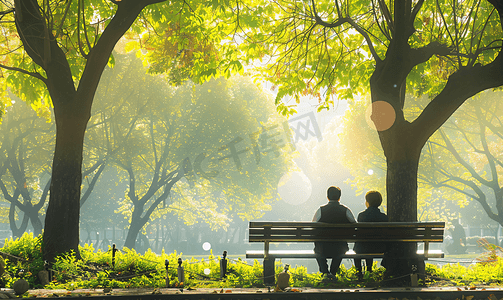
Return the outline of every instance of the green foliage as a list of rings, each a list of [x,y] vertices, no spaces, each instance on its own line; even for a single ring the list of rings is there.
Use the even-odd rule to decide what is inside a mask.
[[[0,278],[0,284],[10,288],[14,282],[21,278],[26,279],[30,286],[35,286],[39,285],[39,281],[37,277],[38,272],[44,269],[44,264],[42,254],[42,235],[34,238],[32,233],[25,233],[19,238],[15,239],[6,239],[5,242],[4,247],[0,249],[1,252],[6,253],[5,260],[6,269],[4,274]]]
[[[456,264],[446,264],[440,267],[430,264],[426,264],[426,273],[431,276],[431,282],[428,284],[445,285],[456,285],[460,286],[465,285],[500,285],[503,281],[503,258],[499,256],[496,260],[490,263],[480,263],[472,264],[468,266],[464,266],[458,263]]]
[[[115,264],[112,263],[112,249],[105,251],[95,251],[92,244],[79,248],[82,259],[76,259],[74,253],[69,253],[57,257],[52,267],[54,280],[43,288],[48,289],[60,289],[73,290],[83,288],[106,288],[166,287],[166,266],[165,261],[169,261],[168,270],[170,287],[212,288],[263,287],[263,265],[256,259],[251,265],[239,258],[227,258],[227,277],[220,279],[220,266],[221,258],[214,256],[212,252],[207,259],[185,259],[182,263],[186,279],[181,283],[178,279],[178,259],[182,257],[182,253],[158,254],[148,251],[142,255],[133,250],[125,248],[121,251],[116,251]],[[473,264],[466,267],[459,264],[446,264],[440,267],[426,263],[426,285],[497,285],[503,283],[503,262],[501,248],[486,243],[486,253],[479,259],[480,263]],[[7,240],[5,245],[0,251],[5,254],[6,272],[0,279],[4,286],[11,287],[16,280],[23,278],[29,282],[31,288],[42,288],[36,274],[44,268],[41,253],[41,236],[34,238],[32,234],[25,234],[20,238],[13,240]],[[385,282],[385,269],[374,262],[373,272],[365,274],[362,281],[357,280],[357,270],[353,267],[346,269],[343,264],[338,275],[339,280],[334,283],[322,283],[322,274],[318,272],[309,274],[306,267],[297,265],[289,269],[291,287],[350,287],[354,288],[382,286]],[[275,265],[276,276],[284,270],[284,264],[278,260]]]

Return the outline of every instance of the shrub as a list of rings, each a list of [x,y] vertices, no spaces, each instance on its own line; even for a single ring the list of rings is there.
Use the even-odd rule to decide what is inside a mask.
[[[12,239],[6,239],[4,246],[0,251],[7,254],[5,261],[6,266],[4,274],[0,278],[0,285],[5,287],[12,288],[13,283],[19,279],[25,279],[29,283],[30,287],[40,287],[40,282],[37,276],[38,272],[44,269],[44,264],[42,256],[42,238],[41,236],[34,238],[32,233],[24,233],[21,237],[14,240]]]
[[[53,281],[44,288],[51,289],[106,288],[164,287],[166,283],[166,259],[168,263],[168,276],[171,287],[202,287],[213,288],[248,287],[263,287],[263,265],[256,260],[252,264],[248,264],[240,258],[228,260],[226,278],[220,279],[220,265],[221,259],[210,254],[207,259],[187,259],[182,261],[185,275],[180,281],[177,273],[179,254],[176,252],[168,254],[163,252],[159,255],[149,251],[142,255],[131,249],[125,248],[115,254],[115,265],[112,265],[112,249],[95,251],[91,244],[79,248],[82,259],[77,260],[73,252],[57,257],[53,266]],[[447,264],[441,267],[426,263],[427,284],[461,285],[482,284],[494,285],[503,283],[503,263],[501,248],[484,242],[485,253],[479,257],[480,262],[466,267],[459,264]],[[38,272],[43,269],[41,237],[34,238],[32,234],[24,234],[20,239],[8,240],[0,251],[19,258],[6,258],[6,272],[0,279],[0,283],[10,288],[17,279],[23,278],[29,282],[31,288],[38,288],[42,287],[37,277]],[[339,280],[328,285],[341,287],[380,286],[384,281],[384,269],[375,262],[374,272],[365,274],[363,281],[357,281],[356,271],[354,267],[347,269],[341,264]],[[322,287],[328,284],[322,282],[321,273],[308,274],[305,266],[296,266],[290,269],[290,285],[294,287]],[[276,275],[283,271],[284,265],[280,260],[275,265]]]

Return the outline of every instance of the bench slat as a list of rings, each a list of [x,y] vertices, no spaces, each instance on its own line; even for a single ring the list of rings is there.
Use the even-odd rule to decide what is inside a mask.
[[[256,228],[273,227],[278,228],[282,227],[291,228],[294,223],[296,228],[302,228],[331,227],[353,227],[357,224],[357,226],[361,228],[368,227],[391,227],[390,224],[395,228],[400,227],[413,227],[415,228],[420,227],[425,228],[427,227],[443,229],[445,226],[445,222],[379,222],[368,222],[362,223],[348,224],[336,224],[317,222],[293,222],[271,221],[250,221],[249,224],[249,228]]]
[[[298,259],[317,258],[313,250],[270,250],[269,253],[270,257],[275,258],[300,258]],[[376,253],[356,254],[353,250],[350,250],[342,257],[347,258],[363,258],[367,257],[382,258],[384,257],[384,253]],[[246,253],[246,258],[255,259],[264,258],[264,250],[247,250]],[[429,250],[427,257],[430,258],[444,258],[444,253],[440,250]],[[424,256],[424,250],[418,250],[416,255]]]
[[[443,230],[437,230],[409,228],[394,228],[386,227],[385,231],[381,230],[384,228],[355,228],[354,226],[350,228],[311,228],[307,229],[299,228],[284,229],[268,228],[263,229],[249,228],[249,238],[250,242],[261,242],[266,241],[275,242],[294,241],[307,242],[333,240],[334,241],[347,241],[351,242],[358,241],[398,241],[421,242],[427,241],[432,242],[443,242]]]

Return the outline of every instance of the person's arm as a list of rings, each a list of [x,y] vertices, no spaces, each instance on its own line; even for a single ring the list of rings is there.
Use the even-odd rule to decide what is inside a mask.
[[[356,221],[352,212],[349,208],[346,211],[346,216],[349,222],[351,223],[355,223],[358,221]]]
[[[358,214],[357,221],[358,222],[364,222],[363,220],[364,216],[363,212],[361,212]]]
[[[316,212],[312,220],[314,222],[318,222],[320,220],[321,216],[321,208],[319,208]]]

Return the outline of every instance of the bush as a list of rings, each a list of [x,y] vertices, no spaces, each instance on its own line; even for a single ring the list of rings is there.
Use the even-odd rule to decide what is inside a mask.
[[[44,288],[51,289],[106,288],[164,287],[166,283],[166,259],[168,263],[168,274],[170,286],[174,287],[215,288],[246,287],[263,287],[263,266],[256,259],[251,266],[239,258],[228,260],[226,278],[222,280],[220,276],[220,259],[211,253],[207,259],[198,260],[193,258],[182,262],[185,278],[179,281],[177,273],[179,254],[175,253],[158,255],[148,250],[143,256],[132,249],[125,248],[115,254],[115,264],[112,264],[112,249],[95,251],[91,244],[79,248],[82,259],[77,260],[73,252],[57,257],[53,266],[53,281]],[[458,264],[449,264],[439,267],[426,263],[427,284],[461,285],[482,284],[494,285],[503,283],[503,261],[501,257],[502,249],[487,243],[483,247],[488,251],[479,259],[480,263],[465,267]],[[41,237],[34,238],[32,234],[24,234],[21,238],[14,240],[7,240],[1,251],[10,255],[5,261],[7,266],[5,274],[0,277],[0,283],[10,288],[16,280],[22,278],[28,281],[31,288],[42,288],[36,274],[43,269]],[[374,272],[365,274],[363,281],[357,281],[356,271],[354,267],[347,269],[341,264],[339,280],[329,285],[342,288],[346,287],[378,286],[384,283],[384,269],[374,262]],[[323,287],[321,273],[308,274],[305,266],[296,266],[290,269],[290,285],[296,287]],[[276,261],[276,276],[285,268],[281,261]]]
[[[32,233],[24,233],[21,237],[15,240],[6,238],[4,246],[0,251],[9,255],[4,255],[6,268],[5,267],[5,272],[0,278],[0,285],[4,287],[12,288],[13,283],[19,279],[24,279],[29,283],[30,287],[39,287],[41,286],[37,276],[38,272],[44,269],[44,264],[42,256],[42,238],[41,236],[34,238]]]

